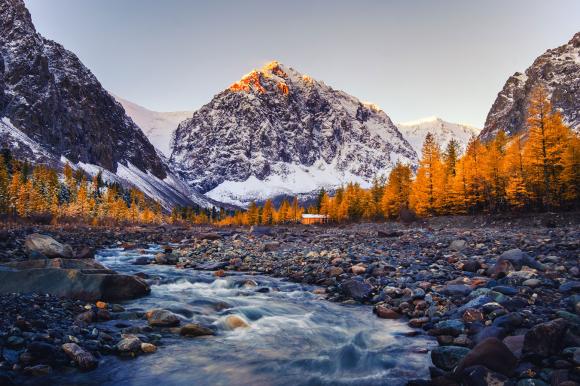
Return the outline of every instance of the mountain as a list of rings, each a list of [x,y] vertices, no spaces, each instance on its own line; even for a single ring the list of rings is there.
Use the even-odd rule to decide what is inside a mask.
[[[445,149],[449,141],[453,138],[458,141],[463,151],[464,150],[470,138],[479,134],[480,129],[467,125],[455,123],[447,122],[437,117],[429,117],[423,119],[395,124],[405,139],[409,142],[416,152],[420,155],[423,143],[428,132],[434,135],[441,147],[441,149]]]
[[[171,143],[172,135],[179,123],[192,116],[194,111],[159,112],[150,110],[133,102],[126,100],[114,94],[111,94],[123,107],[127,115],[141,128],[148,138],[151,143],[165,155],[169,157],[171,153]]]
[[[377,175],[387,173],[398,160],[413,163],[417,161],[416,153],[384,112],[380,109],[279,63],[274,61],[259,69],[252,71],[220,93],[177,127],[170,162],[191,186],[217,200],[244,205],[250,201],[278,195],[303,193],[352,181],[367,185]]]
[[[42,37],[35,29],[29,13],[22,0],[1,0],[0,9],[0,145],[9,147],[15,156],[37,162],[44,162],[61,167],[66,161],[92,175],[102,170],[106,179],[137,187],[150,197],[161,201],[167,209],[174,204],[188,205],[194,202],[204,205],[211,205],[209,201],[180,182],[168,167],[166,162],[135,123],[126,115],[124,109],[101,85],[94,75],[80,61],[78,57],[57,43]]]
[[[557,48],[549,50],[537,58],[529,68],[523,73],[517,72],[508,79],[489,111],[484,128],[479,136],[482,140],[492,139],[499,130],[504,130],[510,135],[522,131],[525,127],[527,107],[532,89],[539,85],[545,86],[551,95],[551,101],[554,107],[561,110],[565,123],[576,130],[580,130],[580,31],[568,43]]]

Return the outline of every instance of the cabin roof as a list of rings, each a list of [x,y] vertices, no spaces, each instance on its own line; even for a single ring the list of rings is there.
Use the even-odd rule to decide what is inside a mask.
[[[328,218],[328,215],[314,214],[302,214],[302,218],[307,219],[305,218],[318,219],[323,219]]]

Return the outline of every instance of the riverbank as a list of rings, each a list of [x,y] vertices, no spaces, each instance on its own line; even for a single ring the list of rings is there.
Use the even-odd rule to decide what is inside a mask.
[[[33,232],[47,233],[79,250],[86,246],[97,248],[112,246],[138,251],[152,242],[164,246],[156,255],[136,256],[134,263],[147,265],[173,265],[179,268],[211,271],[214,276],[223,277],[233,272],[254,272],[319,286],[315,292],[331,301],[352,304],[364,303],[372,305],[378,317],[402,321],[436,338],[439,346],[431,351],[433,384],[472,384],[477,379],[507,383],[570,385],[579,380],[580,353],[579,324],[580,305],[578,256],[580,235],[577,214],[545,215],[517,219],[497,217],[451,217],[437,218],[406,226],[395,223],[317,227],[297,226],[247,229],[237,228],[131,228],[122,230],[33,228],[8,231],[10,235],[2,238],[4,259],[26,259],[21,243],[26,235]]]

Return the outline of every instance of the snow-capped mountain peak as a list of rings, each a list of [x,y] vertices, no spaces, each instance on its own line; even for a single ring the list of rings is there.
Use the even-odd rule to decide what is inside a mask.
[[[374,105],[366,103],[342,91],[336,90],[277,61],[273,61],[260,68],[251,71],[220,93],[188,119],[181,123],[175,133],[171,162],[192,187],[207,193],[209,197],[239,204],[279,194],[306,193],[324,186],[336,186],[349,181],[367,184],[377,175],[386,174],[397,161],[415,163],[417,159],[415,152],[397,129],[385,112]]]
[[[432,116],[412,121],[397,123],[397,127],[404,137],[413,147],[418,154],[421,154],[421,149],[427,133],[433,134],[443,150],[451,139],[455,139],[464,150],[471,137],[479,135],[480,129],[467,125],[448,122],[436,116]]]
[[[169,157],[171,153],[170,145],[173,133],[176,129],[180,122],[192,116],[193,111],[183,111],[163,112],[153,111],[116,95],[111,93],[114,97],[123,107],[126,113],[143,131],[147,136],[150,142],[166,156]]]

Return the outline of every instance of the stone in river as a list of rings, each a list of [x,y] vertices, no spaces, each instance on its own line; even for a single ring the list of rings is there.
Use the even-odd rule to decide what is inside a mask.
[[[153,309],[146,312],[146,317],[148,321],[149,325],[157,327],[171,327],[176,326],[180,324],[180,320],[178,316],[170,311],[162,309]]]
[[[145,353],[153,353],[157,351],[157,346],[156,346],[153,344],[143,342],[145,343],[141,343],[141,351],[143,351]]]
[[[85,350],[76,343],[66,343],[61,346],[63,350],[69,358],[75,362],[80,369],[85,370],[92,370],[98,366],[98,362],[94,356],[89,352]]]
[[[193,337],[202,336],[214,335],[214,331],[210,329],[194,323],[189,323],[185,325],[180,329],[180,335],[185,336]]]
[[[226,326],[230,329],[245,328],[249,327],[249,324],[243,319],[240,316],[236,315],[229,315],[225,318],[224,322]]]
[[[39,254],[51,258],[56,258],[60,257],[65,258],[73,258],[73,251],[71,246],[67,244],[62,244],[55,240],[49,236],[35,233],[27,236],[25,240],[24,247],[27,253],[31,256]]]
[[[42,364],[37,364],[39,365],[30,366],[26,367],[23,369],[24,373],[33,376],[46,376],[52,373],[52,369],[50,366]]]
[[[140,351],[142,342],[138,337],[134,336],[125,336],[122,340],[117,343],[116,347],[119,352],[124,354],[129,353],[136,353]]]
[[[148,265],[149,263],[149,258],[146,256],[138,256],[133,263],[135,265]]]

